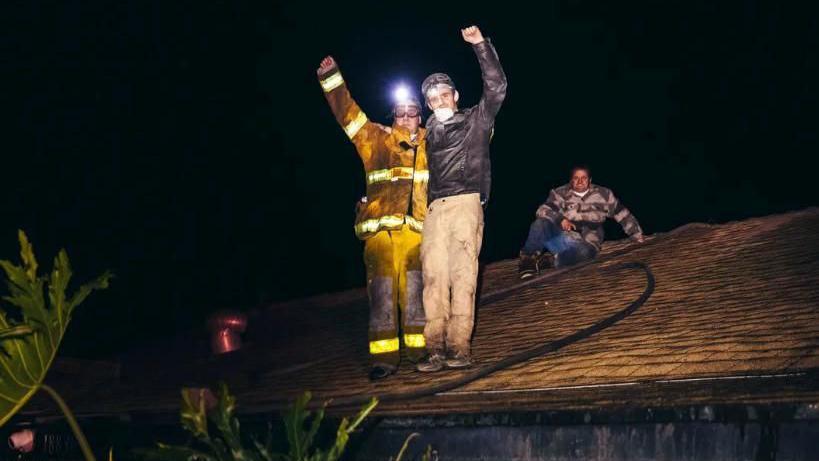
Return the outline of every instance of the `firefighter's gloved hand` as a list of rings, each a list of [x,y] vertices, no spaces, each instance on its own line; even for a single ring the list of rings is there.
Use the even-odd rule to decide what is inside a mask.
[[[337,68],[337,64],[332,56],[328,55],[322,60],[318,69],[317,70],[317,75],[321,76],[326,74]]]

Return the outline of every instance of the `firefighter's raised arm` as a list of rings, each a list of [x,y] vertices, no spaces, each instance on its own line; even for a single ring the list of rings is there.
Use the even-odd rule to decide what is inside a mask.
[[[366,142],[371,136],[376,135],[378,130],[375,124],[371,122],[352,97],[339,69],[338,65],[334,58],[328,55],[321,62],[316,72],[326,99],[337,121],[352,142],[357,146]],[[359,150],[360,156],[365,154]]]

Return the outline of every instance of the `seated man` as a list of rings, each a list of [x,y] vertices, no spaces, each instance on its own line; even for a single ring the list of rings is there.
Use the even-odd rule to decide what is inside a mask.
[[[606,218],[612,218],[620,224],[631,239],[640,242],[644,241],[643,233],[637,220],[618,200],[609,189],[591,183],[590,170],[586,167],[575,167],[572,171],[570,182],[551,191],[546,202],[538,208],[535,220],[530,227],[528,238],[520,253],[519,275],[522,280],[539,273],[543,267],[565,267],[595,258],[604,240],[603,224]]]

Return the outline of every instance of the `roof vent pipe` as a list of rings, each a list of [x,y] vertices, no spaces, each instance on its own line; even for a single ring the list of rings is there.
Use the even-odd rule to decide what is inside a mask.
[[[222,354],[240,349],[242,345],[240,334],[246,330],[247,324],[247,316],[243,313],[232,311],[222,311],[212,314],[208,321],[208,329],[211,335],[211,347],[214,354]]]

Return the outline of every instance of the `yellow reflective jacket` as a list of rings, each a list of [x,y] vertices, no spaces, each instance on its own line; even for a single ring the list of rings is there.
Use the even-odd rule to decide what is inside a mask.
[[[428,174],[425,146],[425,130],[420,127],[414,142],[406,128],[398,126],[387,127],[370,121],[351,95],[337,67],[329,72],[318,77],[326,98],[337,120],[355,146],[363,162],[366,185],[367,202],[360,207],[354,227],[357,237],[363,240],[380,231],[398,229],[405,223],[413,230],[421,232],[426,212]]]

